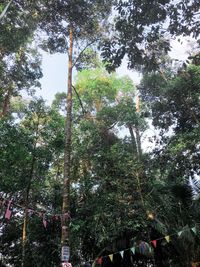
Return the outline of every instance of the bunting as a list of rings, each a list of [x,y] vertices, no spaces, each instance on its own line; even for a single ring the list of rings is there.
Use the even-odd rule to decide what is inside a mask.
[[[157,240],[152,240],[151,242],[154,247],[156,248],[157,244]]]
[[[48,223],[48,219],[49,220],[59,221],[58,220],[62,221],[62,219],[71,219],[70,214],[69,212],[68,212],[64,214],[47,214],[47,212],[43,212],[35,210],[31,208],[28,208],[27,211],[28,211],[28,215],[31,217],[34,215],[40,217],[38,218],[42,218],[42,221],[44,228],[47,228]],[[10,220],[12,215],[13,209],[14,206],[24,211],[25,207],[20,205],[16,203],[12,200],[4,198],[0,194],[0,206],[5,206],[6,209],[4,217],[5,219]]]
[[[13,200],[10,200],[7,205],[6,213],[5,214],[5,219],[10,220],[12,213],[11,207],[12,201]]]
[[[141,242],[139,246],[139,249],[141,254],[145,254],[146,249],[147,247],[146,242]]]
[[[135,247],[133,247],[130,249],[133,254],[134,256],[135,254],[135,249],[136,251]]]
[[[170,241],[172,236],[178,235],[178,237],[182,235],[183,232],[188,230],[188,229],[182,230],[176,233],[169,235],[147,242],[140,242],[140,244],[127,249],[121,250],[112,254],[107,255],[99,258],[94,262],[93,263],[92,267],[95,266],[95,262],[99,264],[100,265],[102,265],[103,259],[103,258],[108,257],[109,257],[110,261],[113,262],[114,255],[119,254],[120,254],[123,259],[124,255],[124,252],[129,250],[134,256],[136,253],[136,248],[138,248],[138,251],[142,254],[148,253],[152,254],[154,249],[158,248],[157,247],[157,241],[160,240],[164,240],[164,238],[167,242],[168,244]],[[194,227],[190,228],[191,231],[195,234],[197,234],[197,229],[195,225]]]
[[[196,227],[197,226],[191,228],[191,229],[195,235],[197,234],[197,230]]]
[[[170,240],[170,236],[168,234],[166,237],[165,235],[165,240],[169,243]]]
[[[181,236],[183,231],[179,231],[178,234],[179,238]]]
[[[109,257],[111,261],[112,263],[113,261],[113,254],[110,254]]]
[[[120,251],[120,254],[123,259],[124,256],[124,251]]]
[[[45,216],[43,216],[43,224],[46,229],[47,227],[47,222],[45,218]]]
[[[101,257],[97,259],[97,264],[102,265],[103,261],[103,258]]]
[[[151,240],[148,242],[140,242],[139,246],[133,246],[124,250],[121,250],[118,252],[104,256],[99,257],[93,264],[92,266],[94,266],[95,262],[102,266],[103,262],[103,258],[105,257],[109,257],[110,261],[113,262],[113,258],[115,254],[120,254],[123,260],[124,256],[124,252],[128,250],[129,250],[134,256],[136,252],[136,248],[138,247],[138,251],[142,254],[148,253],[152,253],[153,252],[153,248],[156,249],[157,247],[157,242],[158,240],[162,240],[164,239],[169,243],[171,239],[171,237],[176,235],[180,237],[184,231],[188,231],[188,227],[187,229],[183,229],[179,231],[176,233],[162,237],[157,239]],[[69,212],[68,212],[64,214],[59,214],[47,215],[46,212],[42,212],[38,211],[28,208],[28,212],[29,216],[35,215],[42,219],[42,221],[44,228],[47,228],[48,222],[47,218],[45,217],[47,216],[54,220],[71,219],[70,214]],[[10,220],[12,215],[13,210],[13,206],[15,206],[24,210],[24,207],[17,204],[13,202],[13,200],[6,199],[1,196],[0,197],[0,206],[5,206],[6,210],[4,215],[5,219]],[[196,225],[189,229],[196,235],[197,234],[197,230]]]

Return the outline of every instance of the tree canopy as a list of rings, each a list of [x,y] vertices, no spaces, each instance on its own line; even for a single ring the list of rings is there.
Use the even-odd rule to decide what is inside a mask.
[[[199,226],[200,124],[200,81],[199,48],[193,48],[187,61],[176,65],[169,56],[171,38],[180,38],[190,36],[197,40],[199,35],[198,2],[194,0],[175,1],[99,0],[48,1],[44,0],[28,1],[20,0],[0,3],[0,13],[5,12],[0,21],[0,199],[0,267],[57,266],[64,262],[71,262],[73,266],[88,267],[176,266],[191,267],[198,266],[200,259]],[[53,53],[68,53],[68,91],[57,93],[52,104],[48,104],[41,98],[35,97],[35,91],[41,87],[40,80],[43,75],[41,65],[41,49]],[[123,59],[127,60],[128,68],[139,70],[143,74],[140,84],[136,85],[130,77],[116,74],[114,70],[121,65]],[[63,242],[62,230],[66,231],[67,243]],[[70,246],[70,257],[65,261],[66,251]],[[147,141],[151,149],[146,148]]]

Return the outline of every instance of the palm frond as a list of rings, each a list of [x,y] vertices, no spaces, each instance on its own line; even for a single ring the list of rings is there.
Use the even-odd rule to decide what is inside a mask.
[[[200,177],[198,176],[193,177],[195,178],[189,177],[189,185],[191,189],[192,192],[192,196],[193,200],[196,200],[200,198]]]

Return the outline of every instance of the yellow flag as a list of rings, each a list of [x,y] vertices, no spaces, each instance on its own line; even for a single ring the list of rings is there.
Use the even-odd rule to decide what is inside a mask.
[[[113,259],[113,254],[110,254],[109,257],[112,263]]]
[[[170,236],[168,235],[169,236],[165,236],[166,241],[169,242],[170,240]]]

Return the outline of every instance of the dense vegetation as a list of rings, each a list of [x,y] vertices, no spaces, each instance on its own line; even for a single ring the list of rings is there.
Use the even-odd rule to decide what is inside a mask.
[[[66,1],[47,1],[43,0],[29,1],[20,0],[0,3],[0,93],[0,266],[60,266],[62,228],[66,226],[67,241],[70,246],[70,260],[73,266],[102,266],[106,267],[159,266],[200,266],[199,209],[200,182],[198,178],[200,170],[200,61],[198,48],[190,52],[187,62],[176,64],[167,56],[170,49],[170,38],[193,35],[193,42],[198,42],[199,28],[197,1],[145,1],[78,0]],[[67,51],[73,68],[77,70],[73,85],[68,81],[68,92],[57,93],[51,105],[47,105],[43,99],[33,96],[39,86],[42,75],[40,48],[53,53],[62,52],[64,57]],[[118,77],[114,71],[121,63],[126,56],[129,68],[136,68],[144,76],[137,87],[128,76]],[[149,130],[148,143],[151,149],[147,150],[144,145],[144,137]],[[69,195],[63,202],[63,187]],[[69,87],[73,92],[71,101],[69,95]],[[63,205],[67,199],[67,209],[63,209]],[[22,97],[25,90],[29,97]],[[68,108],[73,102],[73,110]],[[66,100],[68,105],[66,118]],[[73,44],[73,51],[68,48]]]

